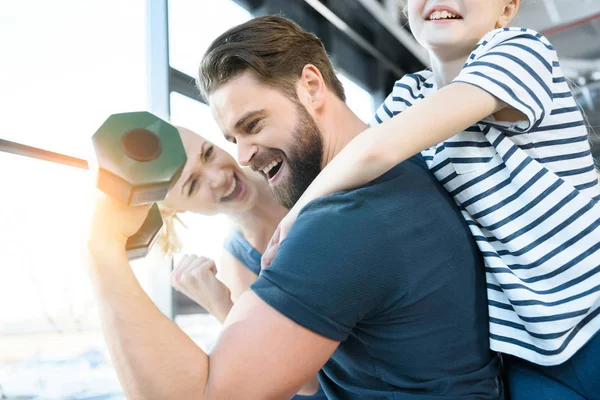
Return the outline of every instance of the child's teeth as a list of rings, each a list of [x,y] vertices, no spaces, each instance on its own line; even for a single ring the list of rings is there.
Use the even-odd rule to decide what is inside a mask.
[[[436,11],[431,14],[430,19],[432,20],[445,19],[452,18],[456,18],[458,17],[454,14],[445,10],[443,11]]]

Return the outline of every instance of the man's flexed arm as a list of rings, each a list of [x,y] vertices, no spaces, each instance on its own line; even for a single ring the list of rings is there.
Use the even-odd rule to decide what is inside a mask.
[[[189,337],[159,311],[137,282],[126,257],[125,246],[127,236],[137,231],[147,212],[147,207],[135,208],[121,205],[101,194],[97,202],[88,245],[90,257],[87,265],[94,289],[104,334],[121,383],[129,399],[212,399],[245,398],[267,399],[293,396],[327,361],[339,343],[319,335],[297,324],[272,308],[251,292],[244,294],[230,312],[221,335],[210,356],[204,353]]]

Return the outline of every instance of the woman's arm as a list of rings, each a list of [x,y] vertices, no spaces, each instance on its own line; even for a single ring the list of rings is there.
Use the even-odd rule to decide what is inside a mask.
[[[219,266],[219,279],[228,287],[231,292],[231,299],[234,303],[243,293],[249,289],[252,284],[258,277],[255,273],[243,264],[226,250],[223,250],[221,254]]]
[[[257,279],[256,275],[224,249],[221,256],[219,271],[222,275],[223,282],[216,278],[217,270],[214,262],[204,257],[184,256],[172,273],[172,286],[195,301],[219,320],[223,324],[232,308],[235,301],[245,292],[249,289],[251,284]],[[297,392],[301,395],[313,395],[318,391],[319,387],[318,377],[314,376]]]
[[[229,288],[216,277],[217,269],[213,260],[192,255],[187,255],[182,258],[174,269],[171,275],[171,284],[174,288],[193,300],[215,317],[222,324],[223,324],[233,305]]]

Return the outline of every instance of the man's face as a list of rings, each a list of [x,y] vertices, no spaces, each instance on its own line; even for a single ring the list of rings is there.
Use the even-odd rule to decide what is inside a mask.
[[[291,208],[322,169],[323,149],[322,136],[313,118],[298,100],[290,98],[280,91],[262,83],[250,72],[246,72],[224,84],[214,91],[210,97],[211,110],[226,139],[237,144],[238,152],[238,162],[243,166],[248,166],[264,175],[278,201],[286,208]]]

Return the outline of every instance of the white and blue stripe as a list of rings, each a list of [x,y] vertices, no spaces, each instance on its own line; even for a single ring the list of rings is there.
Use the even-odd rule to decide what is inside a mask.
[[[526,120],[514,124],[488,118],[438,145],[422,153],[430,169],[453,197],[460,208],[485,259],[490,321],[490,345],[493,350],[511,354],[541,365],[557,365],[568,359],[600,329],[600,189],[583,117],[564,77],[555,51],[547,40],[537,32],[521,28],[505,28],[490,32],[477,45],[455,82],[469,83],[489,92],[526,116]],[[394,116],[437,90],[432,71],[405,76],[395,84],[393,92],[377,112],[373,123],[379,123]]]

